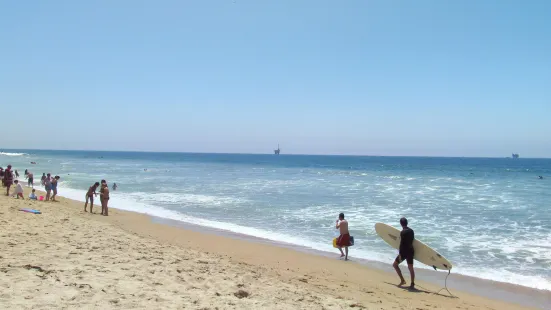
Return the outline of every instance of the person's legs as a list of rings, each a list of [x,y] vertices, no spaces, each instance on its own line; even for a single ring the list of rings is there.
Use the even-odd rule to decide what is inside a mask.
[[[24,200],[24,197],[22,193],[18,193],[17,198],[19,199],[20,198]]]
[[[84,212],[87,212],[87,208],[88,202],[90,198],[91,197],[87,194],[86,193],[85,199]]]
[[[410,288],[413,289],[415,286],[415,273],[413,263],[413,254],[411,254],[407,259],[408,268],[410,273],[411,280],[410,284]]]
[[[51,193],[51,189],[50,188],[46,188],[46,194],[45,201],[49,201]]]
[[[344,235],[340,235],[337,239],[336,243],[339,250],[341,254],[340,258],[345,257],[345,254],[342,249],[343,245],[343,241]]]
[[[348,247],[345,247],[345,260],[348,260]]]
[[[9,182],[6,182],[7,191],[6,195],[9,196],[10,192],[11,182],[7,181]]]
[[[401,271],[399,265],[403,260],[402,259],[399,254],[399,256],[397,256],[393,264],[393,266],[397,273],[399,277],[401,282],[400,282],[399,286],[406,284],[406,283],[405,279],[404,279]]]
[[[105,202],[104,215],[107,216],[108,216],[108,205],[109,199],[106,199]]]
[[[105,201],[102,197],[100,200],[101,202],[101,215],[104,215]]]
[[[55,198],[57,194],[57,188],[54,188],[53,191],[52,201],[56,201]]]

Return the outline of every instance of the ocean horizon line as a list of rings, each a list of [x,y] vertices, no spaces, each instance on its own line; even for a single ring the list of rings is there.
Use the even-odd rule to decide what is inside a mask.
[[[501,157],[493,156],[474,156],[442,155],[386,155],[364,154],[341,154],[337,153],[319,154],[297,153],[284,153],[276,155],[276,154],[271,153],[235,152],[216,152],[194,151],[161,151],[139,150],[104,150],[82,149],[44,149],[22,148],[6,148],[0,149],[0,153],[32,151],[66,152],[84,152],[107,153],[139,153],[162,154],[178,154],[199,155],[203,154],[208,155],[255,155],[278,156],[305,156],[328,157],[366,157],[379,158],[383,157],[392,158],[440,158],[459,159],[463,158],[472,159],[514,159],[510,156],[505,156]],[[517,159],[538,159],[549,160],[551,157],[537,157],[525,156]]]

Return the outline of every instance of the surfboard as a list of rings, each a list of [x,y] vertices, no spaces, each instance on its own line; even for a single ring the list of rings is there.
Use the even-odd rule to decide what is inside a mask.
[[[446,258],[430,247],[417,239],[414,239],[413,245],[414,251],[414,259],[424,264],[432,267],[435,269],[448,270],[452,270],[452,264]],[[378,235],[388,244],[395,249],[399,249],[400,239],[400,230],[397,229],[389,225],[382,223],[375,223],[375,229]]]
[[[24,212],[36,214],[41,214],[41,211],[38,210],[25,208],[26,209],[21,209],[19,210]]]

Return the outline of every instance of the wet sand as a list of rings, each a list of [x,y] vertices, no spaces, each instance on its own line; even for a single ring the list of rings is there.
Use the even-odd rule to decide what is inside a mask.
[[[363,309],[524,309],[523,305],[544,308],[541,304],[527,302],[536,297],[549,299],[549,294],[536,290],[508,287],[523,296],[515,304],[505,302],[507,296],[496,296],[491,299],[457,289],[448,282],[456,298],[434,293],[441,287],[420,271],[417,282],[418,290],[412,291],[396,287],[397,277],[382,266],[380,268],[360,262],[345,262],[323,253],[318,253],[274,243],[220,232],[197,229],[136,213],[110,209],[110,217],[99,216],[100,206],[94,206],[96,214],[83,213],[83,203],[59,197],[60,202],[43,202],[13,199],[2,195],[0,199],[0,243],[4,250],[0,257],[1,285],[0,307],[4,309],[49,309],[72,308],[103,309]],[[499,285],[489,281],[475,282],[469,285],[489,285],[476,290],[493,290],[499,292]],[[40,209],[43,213],[39,215],[18,211],[22,208]],[[404,267],[406,280],[409,275]]]

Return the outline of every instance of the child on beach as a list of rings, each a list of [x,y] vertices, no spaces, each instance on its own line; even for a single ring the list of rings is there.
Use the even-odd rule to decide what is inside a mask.
[[[29,194],[29,199],[33,200],[37,200],[37,197],[35,193],[35,189],[32,189],[32,191],[30,195]]]
[[[18,200],[20,198],[23,199],[24,199],[23,194],[23,188],[21,184],[20,184],[18,180],[16,180],[14,181],[15,187],[15,189],[13,194],[12,197],[16,196]]]

